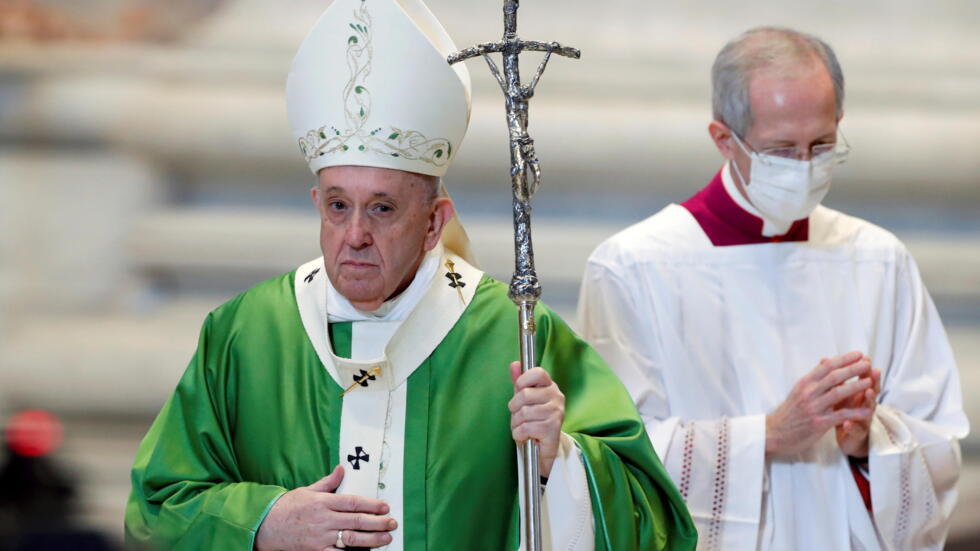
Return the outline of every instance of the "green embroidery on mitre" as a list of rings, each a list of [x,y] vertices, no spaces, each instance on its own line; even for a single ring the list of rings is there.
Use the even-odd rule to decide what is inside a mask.
[[[347,128],[343,131],[328,125],[310,131],[298,140],[300,149],[308,163],[317,158],[348,151],[353,147],[359,152],[380,154],[403,159],[428,163],[438,167],[445,166],[451,158],[453,149],[449,140],[444,138],[428,138],[422,132],[389,126],[386,134],[378,128],[368,131],[366,127],[371,114],[371,93],[365,83],[371,71],[373,54],[371,27],[371,15],[367,8],[368,0],[361,0],[359,8],[353,14],[354,21],[349,24],[352,33],[345,39],[347,44],[346,55],[350,76],[344,89],[345,119]]]

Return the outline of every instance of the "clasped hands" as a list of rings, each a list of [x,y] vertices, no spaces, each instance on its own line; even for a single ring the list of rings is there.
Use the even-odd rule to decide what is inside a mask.
[[[390,509],[384,501],[353,495],[334,494],[343,479],[344,469],[339,465],[332,473],[311,485],[292,490],[281,496],[273,506],[259,528],[255,541],[257,551],[287,550],[292,551],[336,551],[339,537],[344,547],[358,547],[375,548],[389,544],[392,540],[391,531],[397,528],[396,520],[388,516]],[[565,404],[564,396],[544,369],[536,367],[522,374],[519,361],[510,365],[511,378],[514,385],[514,395],[508,404],[511,415],[511,431],[514,441],[520,444],[530,438],[539,442],[539,468],[542,476],[548,477],[558,452]]]
[[[842,452],[849,456],[861,458],[868,457],[870,425],[874,415],[881,384],[881,371],[873,368],[871,359],[860,352],[850,352],[840,356],[822,359],[818,365],[795,384],[785,401],[766,417],[766,457],[793,455],[807,450],[831,428],[835,429],[838,444]]]

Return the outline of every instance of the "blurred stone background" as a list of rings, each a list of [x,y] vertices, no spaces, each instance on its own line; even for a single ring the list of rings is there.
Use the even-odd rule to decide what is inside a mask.
[[[119,536],[134,448],[187,364],[205,313],[249,286],[317,256],[317,219],[307,197],[312,181],[287,126],[283,88],[292,54],[327,2],[323,0],[0,0],[0,420],[23,406],[48,408],[63,416],[68,440],[56,457],[82,482],[86,520]],[[535,245],[547,301],[573,322],[579,277],[588,253],[605,237],[700,189],[721,164],[708,138],[710,62],[725,40],[761,23],[786,25],[818,34],[835,47],[847,77],[847,112],[842,128],[853,149],[826,203],[890,228],[909,245],[946,323],[959,364],[967,412],[980,423],[980,315],[980,4],[972,0],[887,0],[799,2],[768,0],[673,2],[646,1],[527,0],[521,11],[522,37],[565,42],[583,49],[582,61],[553,60],[532,104],[531,121],[546,181],[535,203]],[[506,281],[511,264],[507,147],[501,96],[482,62],[471,62],[475,96],[471,128],[447,180],[484,269]],[[501,34],[500,2],[428,1],[460,46],[495,39]],[[980,435],[965,441],[962,493],[950,540],[964,546],[980,531],[973,512],[980,503]]]

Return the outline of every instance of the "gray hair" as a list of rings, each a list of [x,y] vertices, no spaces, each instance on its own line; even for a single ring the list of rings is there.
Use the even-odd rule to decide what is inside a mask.
[[[712,103],[714,119],[724,123],[743,139],[753,123],[748,86],[752,73],[761,69],[771,69],[783,71],[797,70],[816,58],[822,61],[833,82],[838,117],[843,113],[844,89],[843,73],[833,49],[818,37],[786,28],[776,27],[760,27],[749,30],[726,44],[718,54],[712,67]]]

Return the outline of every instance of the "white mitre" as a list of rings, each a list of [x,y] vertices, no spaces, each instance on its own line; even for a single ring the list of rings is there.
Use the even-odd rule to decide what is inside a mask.
[[[321,168],[345,165],[381,167],[440,177],[444,176],[466,132],[470,117],[471,91],[469,74],[462,62],[451,67],[445,58],[458,50],[443,27],[421,0],[335,0],[326,10],[302,44],[294,60],[287,81],[287,103],[291,128],[301,151],[315,176]],[[442,241],[446,248],[472,262],[466,234],[455,217],[444,230]]]
[[[302,44],[294,60],[287,82],[287,97],[290,125],[313,174],[326,166],[351,165],[391,168],[440,177],[444,175],[465,134],[470,114],[470,80],[464,64],[449,65],[445,59],[457,49],[442,26],[421,0],[336,0],[326,10]]]

